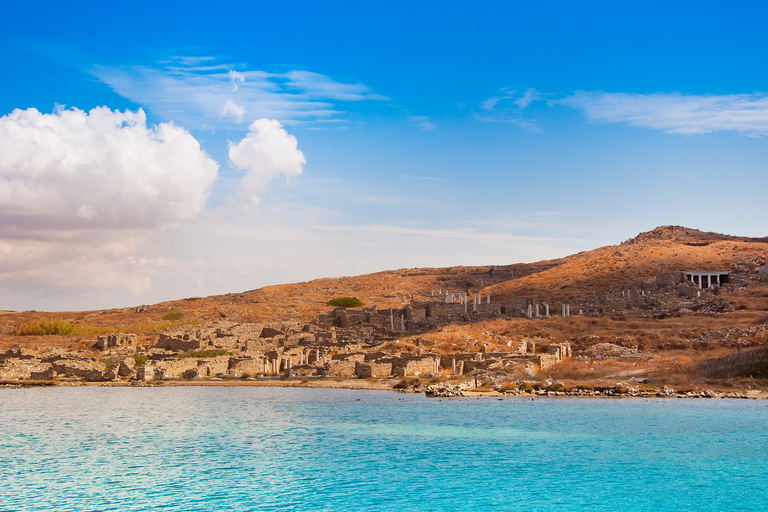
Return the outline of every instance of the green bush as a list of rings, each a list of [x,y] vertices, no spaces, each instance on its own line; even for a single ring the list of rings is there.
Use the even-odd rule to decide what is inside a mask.
[[[365,306],[362,301],[355,297],[342,297],[340,298],[335,298],[327,302],[326,305],[330,306],[346,308],[352,308]]]
[[[32,335],[40,336],[45,335],[64,335],[75,334],[77,329],[75,325],[68,321],[56,319],[50,320],[42,320],[35,322],[29,322],[20,324],[13,332],[14,335],[19,335],[23,336]]]
[[[174,321],[179,320],[186,315],[182,312],[178,311],[171,311],[163,316],[162,319],[168,321]]]
[[[142,366],[147,362],[148,358],[146,355],[142,354],[138,354],[133,357],[136,366]]]

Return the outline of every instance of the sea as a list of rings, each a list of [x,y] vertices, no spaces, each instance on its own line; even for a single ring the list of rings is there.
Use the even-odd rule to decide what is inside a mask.
[[[768,511],[768,400],[677,399],[495,398],[440,399],[396,392],[332,389],[242,387],[60,387],[0,390],[0,510],[7,511],[513,511]]]

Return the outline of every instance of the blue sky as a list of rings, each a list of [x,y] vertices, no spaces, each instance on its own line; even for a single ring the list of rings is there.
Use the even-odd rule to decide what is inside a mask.
[[[658,225],[673,224],[733,234],[765,237],[768,110],[763,3],[679,2],[675,3],[563,2],[517,3],[388,2],[362,6],[358,3],[132,2],[129,7],[94,2],[44,3],[9,6],[0,41],[0,237],[0,308],[61,310],[132,305],[189,296],[241,291],[267,285],[404,267],[501,264],[557,257],[621,241]]]

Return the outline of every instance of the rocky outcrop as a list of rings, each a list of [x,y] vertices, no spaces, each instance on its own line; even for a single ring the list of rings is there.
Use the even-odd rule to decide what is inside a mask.
[[[464,397],[463,387],[460,385],[454,385],[446,383],[439,383],[425,387],[424,392],[427,397]]]

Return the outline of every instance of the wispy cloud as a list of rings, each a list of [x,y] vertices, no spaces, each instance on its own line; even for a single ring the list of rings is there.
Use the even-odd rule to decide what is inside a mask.
[[[428,117],[424,116],[409,116],[409,120],[422,130],[425,131],[433,131],[437,129],[437,125],[431,121]]]
[[[551,101],[552,104],[562,104],[582,111],[589,120],[601,123],[623,123],[631,126],[655,129],[674,134],[701,134],[719,131],[733,131],[752,136],[763,136],[768,134],[768,93],[717,95],[686,95],[679,93],[661,93],[649,94],[578,91],[565,99]]]
[[[119,94],[147,108],[164,119],[183,123],[185,127],[208,128],[240,126],[262,117],[277,119],[286,124],[334,118],[344,113],[338,103],[371,100],[389,100],[384,96],[377,94],[363,84],[339,82],[323,74],[296,70],[280,73],[261,71],[236,70],[237,66],[230,64],[217,64],[214,59],[206,57],[178,57],[159,68],[143,66],[125,67],[112,67],[96,66],[91,71],[94,76],[110,86]]]
[[[523,118],[523,110],[530,106],[533,102],[543,100],[544,95],[534,89],[519,90],[506,88],[501,88],[499,94],[483,101],[479,105],[480,111],[474,114],[475,119],[481,121],[486,122],[503,123],[517,125],[526,130],[539,131],[538,123],[534,120]]]
[[[492,232],[482,232],[466,229],[423,229],[391,225],[336,226],[319,226],[312,226],[312,229],[347,232],[360,232],[423,237],[460,240],[468,242],[478,242],[494,244],[514,242],[572,242],[574,239],[563,239],[543,237],[521,236],[508,233]]]
[[[430,181],[443,181],[443,177],[423,176],[417,176],[401,174],[397,176],[401,179],[407,180]]]

